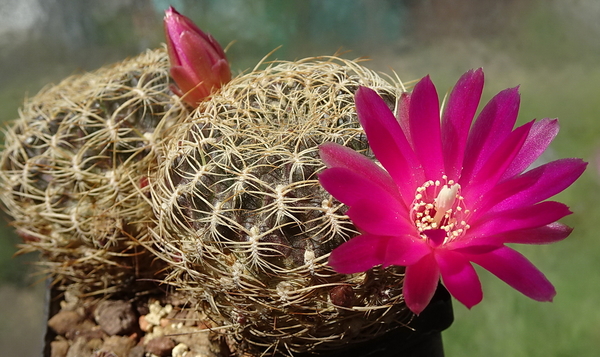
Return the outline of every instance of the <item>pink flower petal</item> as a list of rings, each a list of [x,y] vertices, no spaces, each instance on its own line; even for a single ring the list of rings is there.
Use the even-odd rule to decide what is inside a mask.
[[[396,109],[395,115],[398,122],[409,143],[413,141],[410,136],[409,109],[410,105],[411,94],[407,92],[403,92],[398,99]]]
[[[491,236],[485,239],[490,241],[495,240],[504,243],[533,244],[545,244],[554,243],[563,240],[572,232],[572,228],[558,222],[554,222],[545,226],[524,230],[519,230],[511,232],[507,232],[502,234]]]
[[[463,254],[448,250],[442,249],[436,251],[435,257],[438,264],[444,285],[452,295],[469,309],[480,302],[483,298],[483,294],[480,281],[475,270],[469,261]]]
[[[361,199],[353,204],[346,214],[348,215],[356,227],[365,232],[375,235],[387,235],[389,236],[403,234],[417,234],[416,229],[413,222],[408,219],[408,211],[405,209],[396,210],[395,207],[385,204],[385,201],[370,199]]]
[[[172,66],[170,69],[170,74],[174,81],[176,82],[180,89],[179,89],[183,96],[185,96],[184,101],[191,103],[198,103],[194,101],[203,96],[206,96],[210,93],[202,86],[198,86],[198,90],[194,90],[198,84],[198,78],[188,70],[181,66]]]
[[[508,180],[506,180],[498,184],[482,195],[480,198],[477,210],[470,218],[471,222],[477,220],[481,215],[489,212],[492,208],[508,198],[518,194],[523,191],[529,188],[536,183],[536,178],[534,177],[520,175]]]
[[[479,239],[486,244],[485,238],[489,236],[512,231],[535,228],[544,226],[554,222],[572,213],[567,206],[561,203],[552,201],[545,201],[532,206],[520,207],[510,210],[499,212],[492,212],[481,216],[477,221],[472,223],[471,228],[466,232],[470,239],[475,238]]]
[[[425,172],[426,177],[430,177],[437,178],[442,176],[443,168],[443,161],[441,144],[439,103],[437,91],[428,75],[418,82],[414,88],[411,96],[409,113],[410,133],[415,153],[422,164]]]
[[[534,123],[524,144],[520,151],[504,174],[502,180],[513,176],[522,172],[530,166],[547,148],[558,133],[559,129],[558,120],[543,119]]]
[[[534,204],[555,195],[568,187],[577,179],[578,179],[585,170],[587,164],[580,159],[561,159],[546,164],[529,171],[520,176],[530,180],[532,185],[511,196],[504,200],[493,208],[494,211],[506,210],[512,207]]]
[[[200,36],[196,33],[187,31],[181,33],[179,37],[178,52],[182,61],[182,66],[189,69],[193,67],[196,77],[197,75],[199,81],[208,80],[212,74],[211,69],[212,65],[217,62],[220,58],[212,47],[216,43],[220,50],[220,47],[210,35],[202,33],[206,36]],[[220,52],[224,56],[224,52]]]
[[[415,189],[425,181],[422,167],[415,155],[393,114],[381,97],[374,91],[365,87],[360,87],[355,96],[356,107],[359,120],[368,138],[370,146],[377,158],[395,181],[407,205],[411,203],[414,197]]]
[[[386,249],[386,253],[383,266],[386,267],[393,265],[402,266],[408,266],[416,263],[426,255],[431,253],[431,249],[423,239],[414,235],[397,235],[389,239]]]
[[[535,228],[518,230],[496,234],[477,239],[465,239],[459,240],[448,245],[448,248],[457,251],[470,254],[480,254],[487,253],[500,247],[507,243],[528,244],[547,244],[556,242],[565,239],[571,233],[572,228],[558,222],[554,222],[544,226]]]
[[[525,173],[503,181],[482,196],[478,209],[471,217],[473,221],[477,220],[481,214],[493,211],[499,211],[511,209],[520,206],[531,205],[546,199],[562,191],[573,183],[583,172],[588,164],[579,159],[560,159],[538,167]]]
[[[465,148],[469,130],[480,100],[484,82],[484,75],[482,69],[467,71],[458,81],[449,96],[442,117],[442,150],[444,154],[445,166],[445,173],[451,179],[457,181],[461,173]]]
[[[404,296],[407,307],[414,313],[418,315],[424,310],[431,300],[435,292],[439,279],[439,268],[433,254],[428,254],[415,264],[406,267],[403,291]]]
[[[460,253],[473,254],[483,254],[488,253],[502,247],[504,245],[498,240],[492,240],[492,241],[485,239],[473,239],[471,240],[463,240],[451,243],[447,245],[447,248]]]
[[[403,209],[406,210],[403,202],[398,200],[401,198],[392,195],[382,187],[382,185],[370,180],[362,175],[343,167],[334,167],[325,170],[318,175],[319,182],[331,195],[341,202],[349,206],[352,206],[362,199],[366,199],[380,201],[382,205],[386,205],[392,210],[399,211]]]
[[[328,263],[337,272],[343,274],[352,274],[367,271],[375,266],[383,264],[386,253],[387,243],[391,237],[377,236],[368,234],[364,234],[355,237],[344,243],[332,251],[329,257]]]
[[[492,273],[512,287],[527,296],[537,301],[551,301],[556,293],[555,289],[543,274],[529,261],[524,256],[512,249],[507,247],[503,247],[489,253],[478,255],[470,255],[469,259]]]
[[[377,184],[387,191],[390,195],[398,195],[398,189],[395,183],[387,172],[377,165],[371,160],[366,157],[347,147],[334,143],[326,143],[319,146],[319,153],[321,158],[328,167],[341,167],[346,168],[364,177]]]
[[[541,227],[504,233],[498,237],[504,243],[535,244],[545,244],[558,242],[568,237],[574,229],[557,221]],[[495,236],[489,238],[495,238]]]
[[[466,146],[461,180],[464,182],[470,181],[472,175],[480,169],[488,160],[497,147],[503,142],[513,129],[517,117],[520,101],[518,88],[511,88],[498,93],[484,108],[478,117],[470,131]]]
[[[484,165],[472,176],[472,180],[469,182],[462,181],[462,176],[460,183],[464,185],[463,194],[466,201],[475,206],[479,203],[483,193],[487,192],[495,186],[507,168],[518,153],[524,142],[533,123],[533,121],[517,128],[511,133],[507,137],[497,148]]]
[[[226,83],[226,81],[230,81],[231,79],[231,71],[230,66],[227,60],[225,59],[220,59],[216,61],[215,62],[211,68],[212,73],[216,73],[216,77],[220,78],[219,83]]]

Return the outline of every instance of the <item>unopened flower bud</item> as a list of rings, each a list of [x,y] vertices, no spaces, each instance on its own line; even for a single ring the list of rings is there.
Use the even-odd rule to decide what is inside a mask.
[[[165,13],[164,23],[167,45],[171,66],[170,73],[178,88],[173,89],[186,103],[195,106],[211,94],[214,90],[231,80],[231,71],[223,49],[212,36],[203,32],[188,18],[179,13],[171,6]]]

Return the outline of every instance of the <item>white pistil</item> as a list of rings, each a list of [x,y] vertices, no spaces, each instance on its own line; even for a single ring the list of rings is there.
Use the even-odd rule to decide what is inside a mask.
[[[442,188],[438,194],[437,198],[435,199],[435,203],[436,213],[433,219],[436,224],[438,225],[444,217],[452,211],[452,208],[456,200],[459,187],[459,184],[454,184],[450,187],[446,185]]]

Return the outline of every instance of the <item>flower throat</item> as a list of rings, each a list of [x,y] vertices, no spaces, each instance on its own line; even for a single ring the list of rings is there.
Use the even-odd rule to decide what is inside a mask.
[[[441,180],[429,180],[416,189],[415,197],[411,206],[411,218],[415,224],[420,236],[434,246],[438,246],[449,242],[456,239],[464,234],[466,230],[470,228],[466,221],[470,211],[465,208],[463,196],[460,196],[461,186],[452,180],[448,180],[447,176],[443,175]]]

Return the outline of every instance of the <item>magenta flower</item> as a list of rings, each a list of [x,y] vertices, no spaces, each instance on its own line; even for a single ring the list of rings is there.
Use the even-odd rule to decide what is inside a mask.
[[[221,87],[221,85],[231,80],[231,71],[223,49],[212,36],[203,32],[188,18],[179,13],[171,6],[165,13],[164,24],[169,56],[171,63],[171,75],[179,88],[173,88],[177,95],[181,96],[184,101],[193,106],[207,97],[213,90]]]
[[[351,239],[332,251],[328,262],[338,273],[348,274],[362,272],[378,265],[385,267],[392,265],[405,266],[404,296],[407,306],[417,315],[429,304],[440,278],[451,294],[469,308],[479,303],[483,296],[479,279],[471,263],[480,265],[523,294],[538,301],[551,301],[555,294],[555,289],[542,273],[520,253],[508,247],[504,243],[543,244],[562,240],[570,234],[571,228],[555,221],[571,213],[565,204],[545,200],[572,184],[585,171],[586,163],[578,159],[557,160],[524,172],[548,146],[558,132],[558,120],[544,119],[530,122],[513,130],[520,102],[517,87],[502,91],[487,104],[471,128],[471,123],[479,103],[483,85],[483,71],[479,69],[467,72],[461,77],[451,93],[441,119],[437,91],[427,75],[418,83],[411,94],[402,94],[397,119],[375,91],[363,87],[358,90],[355,97],[357,112],[374,154],[383,167],[350,149],[334,143],[322,144],[320,154],[327,167],[318,177],[322,186],[337,199],[349,207],[347,214],[362,234]]]

